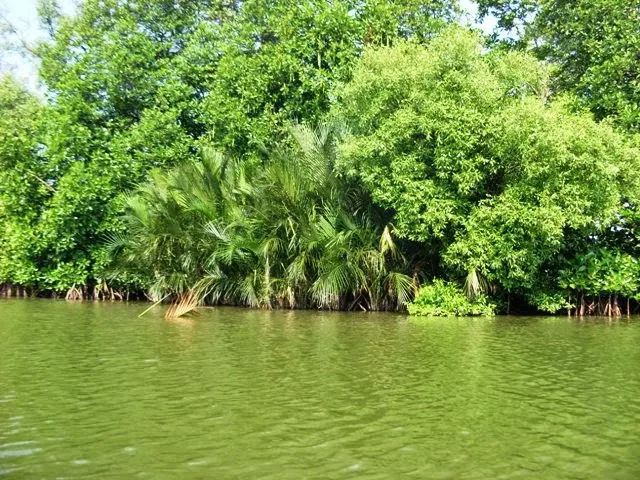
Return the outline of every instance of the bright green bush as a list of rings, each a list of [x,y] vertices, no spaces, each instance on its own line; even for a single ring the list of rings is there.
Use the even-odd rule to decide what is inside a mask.
[[[569,98],[556,97],[549,99],[552,72],[546,65],[523,53],[486,51],[475,33],[456,27],[445,30],[425,46],[401,41],[390,47],[368,49],[356,66],[351,80],[337,90],[336,114],[341,115],[350,130],[341,145],[338,166],[347,176],[360,180],[368,190],[373,202],[393,213],[392,223],[397,237],[418,243],[437,257],[442,270],[429,272],[432,276],[459,279],[464,272],[478,271],[503,292],[534,298],[540,287],[548,284],[549,266],[563,251],[574,248],[566,239],[602,238],[602,232],[618,229],[624,202],[635,204],[640,188],[640,151],[632,140],[606,123],[596,123],[590,114],[575,114]]]
[[[490,302],[487,296],[483,295],[476,296],[473,300],[469,300],[458,286],[454,283],[436,279],[433,283],[422,287],[414,301],[408,305],[408,310],[411,315],[434,316],[470,316],[474,315],[489,316],[494,315],[496,306]]]

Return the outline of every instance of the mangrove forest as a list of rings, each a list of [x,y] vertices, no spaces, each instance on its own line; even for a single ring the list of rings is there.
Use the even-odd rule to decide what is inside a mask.
[[[168,314],[178,316],[204,305],[231,305],[264,308],[407,312],[417,315],[488,315],[512,313],[621,316],[640,311],[640,4],[626,0],[480,0],[476,2],[393,0],[83,0],[73,14],[64,14],[54,0],[40,0],[39,9],[43,40],[26,45],[13,28],[5,28],[5,48],[19,49],[38,66],[38,90],[27,89],[9,72],[0,77],[0,292],[7,296],[46,296],[76,300],[144,300],[171,304]],[[491,31],[479,24],[492,18]]]

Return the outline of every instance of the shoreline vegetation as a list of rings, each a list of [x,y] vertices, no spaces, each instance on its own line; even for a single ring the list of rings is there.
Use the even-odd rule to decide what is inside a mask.
[[[457,2],[321,0],[259,2],[84,0],[73,16],[63,16],[54,0],[41,0],[39,14],[48,39],[26,49],[38,64],[43,98],[24,89],[10,74],[0,77],[0,296],[48,296],[70,300],[146,301],[169,304],[167,316],[182,316],[201,306],[221,304],[266,308],[387,311],[436,316],[542,312],[575,316],[622,316],[640,310],[640,133],[639,10],[624,0],[581,0],[562,7],[551,1],[477,1],[480,17],[494,15],[497,21],[493,37],[464,24]]]
[[[252,308],[246,305],[237,303],[220,303],[208,305],[199,300],[195,302],[196,297],[189,296],[167,301],[168,295],[156,301],[143,294],[127,292],[114,292],[110,295],[86,294],[82,288],[73,289],[69,295],[59,295],[47,292],[44,295],[24,287],[6,285],[0,285],[0,298],[29,299],[43,299],[62,300],[74,302],[138,302],[144,305],[149,305],[138,317],[143,316],[153,308],[161,305],[165,306],[165,318],[175,318],[199,313],[197,311],[225,307]],[[496,304],[491,302],[490,297],[484,296],[471,301],[457,289],[448,291],[448,295],[456,295],[455,301],[448,297],[445,301],[437,296],[433,299],[434,291],[440,289],[443,282],[437,279],[431,284],[424,285],[419,296],[406,305],[406,311],[398,311],[412,316],[443,317],[469,317],[473,316],[492,317],[498,314],[505,315],[513,314],[505,309],[499,310]],[[638,302],[629,298],[618,298],[614,296],[577,298],[577,306],[564,310],[567,317],[592,317],[596,318],[627,317],[638,314],[640,310]],[[540,310],[524,309],[517,311],[517,315],[535,316],[540,314]],[[270,309],[291,310],[290,307],[276,307]],[[328,311],[344,312],[344,309],[332,310]],[[311,308],[302,308],[307,311],[315,310]],[[360,312],[367,312],[367,309],[359,309]]]

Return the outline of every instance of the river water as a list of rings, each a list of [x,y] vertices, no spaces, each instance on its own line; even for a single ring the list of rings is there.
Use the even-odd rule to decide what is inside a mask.
[[[0,301],[0,478],[134,478],[299,479],[386,478],[491,479],[497,478],[640,479],[640,319],[622,320],[525,317],[498,317],[491,319],[419,319],[387,314],[262,311],[228,308],[212,309],[197,318],[165,321],[158,310],[138,319],[146,305],[71,303],[46,300]]]

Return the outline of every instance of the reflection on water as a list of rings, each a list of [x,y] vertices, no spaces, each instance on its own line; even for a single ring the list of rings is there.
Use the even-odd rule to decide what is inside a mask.
[[[165,322],[159,310],[139,320],[143,307],[118,304],[77,304],[49,301],[1,301],[0,306],[0,474],[12,478],[128,478],[136,476],[155,478],[534,478],[640,478],[640,321],[519,317],[497,317],[493,319],[413,319],[398,315],[307,312],[269,312],[227,308],[209,310],[199,317]]]

